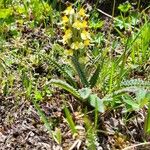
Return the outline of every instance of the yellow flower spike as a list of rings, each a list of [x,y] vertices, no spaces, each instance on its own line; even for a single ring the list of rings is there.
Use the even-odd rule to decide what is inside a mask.
[[[78,13],[78,15],[83,17],[86,16],[85,9],[83,8],[81,8]]]
[[[64,24],[68,22],[69,20],[69,19],[66,15],[62,17],[62,23],[64,23]]]
[[[77,42],[79,41],[75,42],[71,44],[71,48],[76,50],[79,49],[83,49],[84,48],[84,44],[81,42]]]
[[[90,44],[90,40],[88,39],[84,41],[84,45],[87,46],[91,45]]]
[[[81,33],[81,38],[84,40],[90,39],[90,33],[85,30],[84,29]]]
[[[75,13],[74,8],[73,10],[72,6],[71,6],[67,7],[67,9],[63,12],[67,15],[71,15]]]

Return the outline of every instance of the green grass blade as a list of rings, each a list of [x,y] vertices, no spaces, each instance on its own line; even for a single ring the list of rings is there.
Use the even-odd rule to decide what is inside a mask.
[[[34,100],[32,100],[32,102],[34,105],[35,109],[36,109],[38,114],[43,122],[46,128],[49,132],[52,136],[52,134],[51,125],[44,113],[41,109],[38,103]]]
[[[75,124],[72,118],[71,114],[66,106],[65,106],[64,110],[67,120],[68,123],[70,127],[73,134],[77,133],[77,128],[76,130]]]
[[[144,129],[145,133],[150,134],[150,104],[149,104],[147,116],[145,120],[144,127]]]

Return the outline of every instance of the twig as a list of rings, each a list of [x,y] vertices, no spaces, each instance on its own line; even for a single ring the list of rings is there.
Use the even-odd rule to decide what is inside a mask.
[[[131,149],[139,146],[150,145],[150,142],[144,142],[146,143],[141,143],[130,146],[123,149],[124,150],[131,150]]]
[[[112,19],[112,20],[119,21],[121,23],[122,23],[124,22],[123,21],[117,18],[115,18],[112,16],[103,11],[99,9],[97,9],[99,12]],[[124,24],[128,25],[126,26],[131,26],[132,29],[137,29],[135,30],[139,31],[139,29],[127,23],[124,23]]]
[[[97,9],[99,12],[112,19],[116,19],[110,15],[99,9]],[[121,20],[120,19],[120,21],[121,21]]]

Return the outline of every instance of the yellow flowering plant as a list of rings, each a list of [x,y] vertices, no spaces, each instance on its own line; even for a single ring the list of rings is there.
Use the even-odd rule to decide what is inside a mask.
[[[75,71],[73,76],[67,73],[72,71],[68,69],[66,73],[60,66],[59,68],[64,74],[66,78],[67,82],[57,79],[58,80],[51,79],[50,83],[64,89],[69,92],[74,96],[79,99],[85,102],[85,100],[89,104],[94,107],[98,107],[97,110],[101,112],[104,112],[104,108],[103,101],[97,96],[98,95],[94,93],[93,94],[91,89],[95,86],[100,72],[100,63],[97,67],[94,72],[87,72],[86,73],[87,69],[86,67],[89,61],[88,56],[87,58],[88,50],[88,49],[91,44],[91,36],[90,31],[88,25],[88,14],[87,16],[86,11],[83,7],[79,9],[74,9],[73,6],[69,6],[63,13],[63,15],[62,20],[60,24],[64,34],[63,34],[61,42],[66,50],[64,52],[64,56],[68,58],[69,58],[70,61],[66,61],[69,63],[67,66]],[[73,78],[74,74],[76,77],[76,72],[79,77],[80,81],[77,81]],[[79,86],[82,89],[78,89]]]
[[[64,54],[65,52],[64,56],[66,61],[65,62],[72,66],[72,63],[75,69],[78,74],[81,81],[84,87],[90,86],[93,87],[96,83],[98,76],[100,68],[100,66],[97,67],[95,73],[96,75],[92,74],[95,76],[89,78],[92,78],[90,79],[86,79],[87,74],[90,74],[83,71],[86,70],[86,67],[89,61],[88,54],[88,49],[91,44],[92,38],[91,40],[91,35],[90,30],[88,24],[89,15],[87,14],[86,13],[86,9],[85,9],[82,7],[78,9],[79,8],[74,8],[73,5],[71,5],[65,9],[63,13],[62,19],[60,24],[64,34],[63,33],[62,40],[61,40],[65,49]]]

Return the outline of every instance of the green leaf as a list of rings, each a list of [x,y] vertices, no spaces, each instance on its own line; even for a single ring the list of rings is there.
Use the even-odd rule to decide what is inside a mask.
[[[83,88],[77,91],[79,92],[81,97],[83,98],[81,99],[87,99],[91,93],[91,89],[89,88]]]
[[[3,93],[5,96],[9,94],[9,85],[7,81],[6,81],[3,89]]]
[[[77,57],[72,57],[72,61],[77,72],[84,87],[88,86],[89,88],[89,84],[86,78],[86,76],[83,69],[82,68],[80,64],[76,58]]]
[[[13,14],[11,13],[13,12],[11,8],[7,9],[0,9],[0,19],[4,19]]]
[[[32,90],[32,81],[30,79],[29,84],[29,85],[26,90],[27,97],[30,97]]]
[[[97,28],[102,28],[103,24],[104,26],[104,21],[99,20],[95,22],[93,20],[91,21],[90,22],[90,28],[99,29]]]
[[[138,104],[128,95],[124,95],[126,96],[122,96],[124,102],[129,105],[132,106],[133,111],[134,110],[138,110],[139,108],[139,104]]]
[[[57,86],[58,87],[63,89],[67,91],[73,95],[74,96],[80,99],[81,99],[81,97],[78,91],[73,87],[67,83],[63,81],[58,79],[56,80],[57,79],[52,79],[52,81],[51,79],[49,83]]]
[[[65,112],[66,118],[67,116],[67,121],[71,129],[72,133],[76,134],[75,133],[77,132],[74,121],[73,120],[71,114],[66,106],[65,106],[64,110]]]
[[[122,17],[123,16],[119,16],[117,17],[116,18],[114,23],[115,25],[115,27],[119,27],[121,29],[129,27],[130,24],[128,23],[126,18],[124,18],[124,21]]]
[[[146,95],[145,96],[140,102],[140,108],[143,108],[146,104],[147,106],[150,100],[150,92],[147,91]]]
[[[25,74],[25,70],[22,70],[22,77],[21,75],[23,85],[25,89],[26,87],[26,90],[29,86],[29,83],[30,81],[26,73]]]
[[[88,99],[88,101],[92,107],[93,106],[95,109],[96,107],[98,111],[103,113],[105,110],[105,108],[102,100],[95,94],[91,94]]]
[[[32,89],[32,80],[30,79],[29,78],[26,73],[25,70],[22,70],[22,76],[21,76],[23,87],[25,88],[27,97],[29,97],[31,93]]]
[[[3,64],[0,63],[0,76],[1,78],[3,71],[4,73],[5,68]]]
[[[139,14],[136,12],[132,12],[130,15],[130,20],[131,24],[135,26],[136,25],[138,24],[140,20],[139,19]]]
[[[38,101],[42,100],[43,97],[42,96],[41,92],[37,90],[36,90],[34,94],[35,94],[35,99]]]
[[[92,88],[96,85],[100,72],[101,68],[100,70],[100,64],[99,64],[96,69],[94,73],[90,79],[89,81],[90,83],[90,87]]]
[[[118,8],[121,12],[125,13],[128,12],[131,7],[130,3],[128,2],[127,2],[123,4],[120,4]]]
[[[34,100],[31,101],[33,102],[35,109],[36,109],[38,114],[40,117],[40,118],[43,122],[46,128],[49,132],[51,134],[52,134],[52,130],[51,129],[52,125],[48,120],[45,114],[40,107],[38,103]]]
[[[133,79],[129,80],[126,80],[121,82],[121,86],[124,87],[138,87],[142,89],[150,89],[150,82],[149,81],[145,81],[140,79]]]
[[[64,74],[64,75],[67,80],[72,86],[77,87],[77,86],[73,78],[66,70],[67,69],[65,69],[59,64],[54,60],[50,59],[52,58],[48,58],[46,59],[51,60],[49,61],[51,65],[52,65],[58,69],[60,73]],[[45,57],[45,55],[42,56]]]
[[[92,37],[93,41],[95,43],[99,45],[102,44],[104,42],[104,35],[100,32],[96,34],[94,34],[94,36]],[[98,47],[93,47],[94,48],[92,51],[92,52],[95,55],[95,52],[94,51],[97,50],[99,52],[96,54],[96,56],[101,55],[101,53],[99,51],[101,50]],[[94,49],[95,49],[95,50]],[[94,51],[93,51],[94,50]]]
[[[145,133],[149,134],[150,136],[150,102],[149,104],[147,116],[144,123],[144,129]]]
[[[148,100],[148,96],[147,98],[146,96],[148,92],[147,90],[142,89],[137,92],[136,93],[136,99],[138,102],[140,106],[140,108],[141,108],[148,104],[149,98]]]
[[[26,13],[25,7],[23,6],[17,6],[16,8],[16,12],[20,14]]]
[[[57,128],[56,129],[56,130],[52,132],[54,140],[59,144],[61,144],[62,140],[62,136],[61,129]]]

